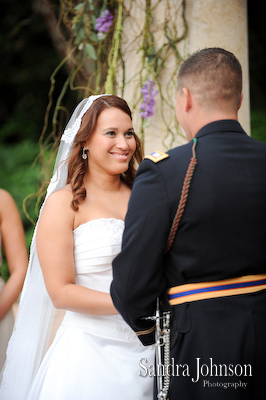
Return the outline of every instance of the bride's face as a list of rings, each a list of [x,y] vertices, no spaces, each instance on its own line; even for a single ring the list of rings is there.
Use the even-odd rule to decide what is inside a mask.
[[[89,140],[84,143],[87,150],[89,170],[92,171],[93,169],[113,175],[118,175],[128,170],[130,161],[136,149],[136,144],[132,122],[128,114],[117,108],[113,107],[104,109],[99,116],[97,122],[95,129]]]

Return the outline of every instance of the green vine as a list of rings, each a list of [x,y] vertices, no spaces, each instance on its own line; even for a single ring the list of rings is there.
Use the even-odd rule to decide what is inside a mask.
[[[156,47],[153,32],[151,31],[153,16],[151,14],[155,12],[159,2],[158,2],[151,8],[151,0],[146,0],[146,16],[145,25],[143,33],[143,40],[141,48],[137,51],[141,51],[143,55],[142,60],[142,71],[145,71],[146,79],[150,78],[154,80],[159,91],[161,106],[161,117],[165,126],[165,135],[162,141],[166,148],[167,147],[171,147],[177,135],[181,135],[179,131],[177,121],[175,125],[175,131],[171,128],[169,123],[165,118],[163,110],[164,110],[164,106],[170,107],[174,112],[171,96],[167,97],[164,93],[165,91],[166,95],[173,84],[175,87],[178,68],[183,60],[177,47],[179,43],[186,39],[187,33],[187,23],[185,17],[185,8],[186,2],[183,0],[180,3],[180,8],[183,27],[183,31],[180,35],[169,28],[169,19],[165,20],[163,29],[165,40],[161,46],[156,49]],[[169,78],[164,92],[162,88],[161,76],[164,72],[166,64],[171,53],[175,56],[175,65]],[[149,127],[149,122],[148,122],[142,118],[141,129],[141,135],[143,142],[145,139],[145,128]],[[140,81],[140,85],[143,86],[143,77],[141,74]],[[166,2],[170,13],[171,11],[169,1]],[[169,139],[170,135],[170,144],[167,146],[166,139]]]
[[[113,37],[112,46],[109,54],[108,61],[108,71],[106,80],[105,85],[105,92],[108,93],[113,94],[116,92],[114,83],[116,82],[116,73],[119,53],[121,41],[122,27],[123,19],[122,21],[123,4],[123,0],[118,0],[118,14],[117,21]]]
[[[123,59],[122,38],[123,27],[125,19],[134,19],[134,9],[143,6],[143,0],[139,1],[107,0],[100,1],[92,0],[84,0],[80,2],[76,0],[60,0],[60,13],[58,17],[58,30],[66,44],[67,54],[51,76],[51,89],[49,95],[49,104],[46,111],[44,128],[40,140],[44,139],[47,127],[47,120],[50,116],[51,106],[51,93],[54,89],[56,73],[66,65],[69,71],[68,78],[57,101],[52,117],[52,133],[48,135],[48,141],[59,137],[62,131],[61,126],[57,124],[58,115],[68,89],[77,91],[79,99],[94,94],[98,94],[103,92],[116,94],[119,92],[123,94],[125,88],[131,81],[126,82],[126,64]],[[178,49],[178,44],[186,39],[187,33],[187,25],[185,17],[185,0],[173,1],[167,0],[159,1],[145,0],[145,19],[142,31],[138,32],[138,38],[142,38],[140,45],[135,54],[141,53],[141,63],[140,68],[133,78],[138,74],[138,83],[136,89],[141,89],[147,80],[152,78],[156,83],[156,87],[161,104],[173,108],[171,98],[167,94],[168,90],[175,82],[177,71],[180,64],[183,60]],[[158,27],[154,24],[156,11],[162,2],[166,11],[166,17],[163,24],[160,28],[164,35],[164,39],[160,46],[156,43],[154,35]],[[97,18],[108,9],[114,17],[113,23],[105,34],[99,37],[96,28]],[[164,91],[162,85],[162,76],[165,72],[166,66],[170,56],[175,56],[175,63]],[[176,17],[173,23],[171,14],[173,5],[179,4],[175,11],[182,18],[183,30],[179,35],[176,26]],[[142,95],[138,91],[137,98],[133,99],[130,105],[134,112],[139,112],[142,99]],[[162,111],[161,115],[166,128],[166,138],[169,134],[172,138],[179,134],[178,130],[173,131],[165,119]],[[141,137],[145,142],[145,131],[149,126],[149,119],[142,118],[140,130]],[[117,72],[119,67],[122,72],[122,81],[120,86],[117,81]],[[55,133],[58,127],[59,132]]]
[[[76,102],[92,94],[108,93],[117,94],[123,97],[126,90],[133,82],[132,98],[126,98],[132,110],[133,117],[140,122],[139,135],[145,145],[147,133],[152,126],[154,117],[150,116],[146,118],[140,115],[143,104],[144,96],[141,90],[148,81],[154,85],[156,115],[161,117],[164,132],[162,140],[164,146],[169,148],[180,133],[176,121],[173,127],[165,116],[165,108],[172,110],[174,116],[173,96],[172,91],[176,84],[176,79],[178,68],[183,60],[179,50],[179,45],[185,42],[187,34],[187,25],[185,15],[186,0],[113,0],[60,0],[60,5],[58,13],[54,15],[57,20],[57,34],[63,44],[65,52],[61,62],[55,69],[50,78],[51,82],[43,128],[39,139],[40,149],[38,160],[41,166],[40,187],[37,198],[38,207],[49,181],[58,144],[64,127],[69,117],[69,112],[64,104],[67,93],[76,93]],[[130,57],[140,57],[138,68],[131,77],[127,75],[128,61],[125,51],[128,45],[123,38],[129,33],[124,28],[125,24],[129,24],[130,29],[135,32],[135,37],[131,39],[133,43],[138,43]],[[60,90],[60,94],[54,100],[54,94],[57,83],[57,74],[62,69],[67,70],[67,78]],[[111,14],[109,28],[105,31],[98,31],[97,26],[99,18],[103,18],[107,13]],[[164,10],[164,20],[158,26],[158,7]],[[135,15],[140,9],[144,14],[143,27]],[[169,73],[168,63],[170,59],[174,61]],[[159,42],[156,38],[158,32],[162,34]],[[25,213],[28,199],[24,199],[24,206]],[[176,30],[181,27],[182,33]],[[177,18],[181,21],[178,25]]]

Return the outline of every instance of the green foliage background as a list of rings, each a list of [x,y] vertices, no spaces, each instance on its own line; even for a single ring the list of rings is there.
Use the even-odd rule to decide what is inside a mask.
[[[62,59],[53,46],[45,24],[37,8],[38,0],[1,0],[0,24],[1,28],[0,37],[1,60],[0,85],[0,186],[10,192],[13,196],[19,209],[25,229],[27,245],[29,247],[33,230],[33,225],[23,211],[23,201],[28,195],[37,191],[40,172],[37,157],[40,151],[38,141],[42,130],[50,85],[50,77],[53,71]],[[266,47],[266,24],[264,23],[262,6],[250,1],[248,1],[250,83],[251,123],[251,135],[257,139],[266,142],[266,81],[265,77],[266,61],[265,53]],[[68,74],[67,69],[61,69],[57,76],[54,97],[56,99]],[[38,213],[38,205],[35,196],[27,204],[27,210],[32,220],[36,220]],[[77,100],[77,92],[70,92],[64,97],[65,107],[71,110]],[[49,1],[56,7],[60,6],[59,0]]]

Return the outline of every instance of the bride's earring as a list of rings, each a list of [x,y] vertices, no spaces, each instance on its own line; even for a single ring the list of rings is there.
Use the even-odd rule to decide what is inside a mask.
[[[87,151],[85,147],[83,147],[82,152],[82,157],[85,161],[88,157],[87,154]]]

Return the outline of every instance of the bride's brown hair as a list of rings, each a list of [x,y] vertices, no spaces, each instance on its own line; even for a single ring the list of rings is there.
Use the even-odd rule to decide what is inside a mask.
[[[75,137],[72,149],[71,154],[68,160],[68,172],[67,183],[71,185],[73,196],[71,203],[71,208],[75,211],[79,210],[79,205],[86,197],[86,191],[83,180],[88,167],[88,159],[82,159],[82,151],[85,140],[86,141],[91,137],[96,127],[97,121],[100,114],[104,109],[114,107],[119,109],[126,113],[132,119],[131,111],[126,101],[118,96],[112,95],[108,95],[96,99],[88,110],[84,115],[82,119],[81,126]],[[131,189],[132,187],[136,172],[136,164],[139,165],[143,158],[143,153],[141,141],[136,135],[134,135],[136,143],[136,149],[129,163],[129,167],[127,171],[121,175],[121,180],[127,184]]]

